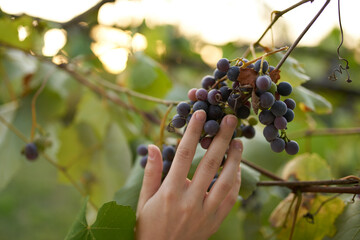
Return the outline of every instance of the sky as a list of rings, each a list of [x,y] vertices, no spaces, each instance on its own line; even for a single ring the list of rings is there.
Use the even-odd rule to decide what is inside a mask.
[[[284,10],[300,0],[197,0],[139,0],[135,1],[117,0],[112,3],[106,3],[99,9],[98,22],[104,26],[94,29],[95,44],[91,48],[111,73],[119,73],[125,69],[129,49],[142,50],[147,47],[146,38],[142,35],[131,36],[120,28],[140,25],[144,19],[149,27],[165,24],[172,24],[177,26],[181,34],[188,37],[195,37],[202,40],[206,45],[197,51],[209,65],[213,66],[222,55],[221,48],[216,48],[229,42],[252,43],[259,38],[270,22],[270,13],[275,10]],[[26,14],[54,21],[65,22],[96,4],[100,0],[0,0],[0,8],[4,11],[11,14]],[[282,16],[275,25],[273,33],[275,43],[282,42],[280,38],[284,36],[293,42],[323,5],[326,0],[314,0],[312,3],[308,2]],[[341,0],[341,7],[342,23],[345,35],[345,44],[350,48],[360,49],[360,16],[358,12],[360,8],[360,1],[352,0]],[[316,46],[333,28],[338,27],[337,0],[332,0],[323,13],[300,42],[299,46]],[[66,42],[66,32],[59,29],[54,29],[45,35],[45,45],[43,49],[43,55],[54,56]],[[261,43],[268,47],[272,45],[271,33],[267,35]],[[19,29],[19,37],[26,37],[26,32]],[[119,43],[123,44],[121,48],[113,48]],[[117,25],[118,29],[110,28]]]

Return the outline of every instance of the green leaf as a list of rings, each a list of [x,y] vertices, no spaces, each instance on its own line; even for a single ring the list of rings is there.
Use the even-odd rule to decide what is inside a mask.
[[[325,202],[329,197],[317,194],[315,198],[314,195],[303,195],[303,202],[299,209],[297,220],[293,237],[292,240],[300,240],[305,239],[320,240],[327,236],[332,236],[335,232],[334,224],[336,219],[342,212],[344,208],[344,203],[340,198],[336,198],[329,201]],[[270,221],[277,226],[281,225],[286,217],[286,213],[292,198],[293,194],[290,194],[289,197],[282,201],[274,211]],[[294,204],[288,218],[287,227],[281,229],[276,238],[280,240],[285,240],[289,239],[290,232],[292,221],[293,221],[295,204]],[[304,217],[308,213],[313,214],[313,222],[309,219]],[[317,212],[320,206],[322,208]],[[275,220],[279,223],[275,224]],[[349,238],[341,238],[344,239],[351,239]]]
[[[336,235],[331,239],[335,240],[342,240],[347,239],[351,240],[360,239],[360,201],[358,200],[353,203],[348,203],[344,212],[340,215],[335,224],[337,229]]]
[[[32,23],[33,19],[27,16],[23,16],[13,20],[8,17],[2,17],[0,20],[0,41],[1,41],[15,47],[17,47],[28,50],[32,47],[32,30],[33,28]],[[18,29],[21,26],[26,27],[27,33],[28,31],[28,36],[22,41],[19,40],[19,36]]]
[[[281,68],[280,79],[279,81],[286,81],[290,83],[293,87],[299,86],[310,79],[310,77],[305,74],[305,71],[300,63],[295,59],[291,57],[288,57],[284,63]],[[283,53],[277,53],[269,57],[269,62],[270,60],[273,64],[277,64],[284,55]]]
[[[294,88],[292,93],[289,97],[294,99],[297,103],[302,111],[308,112],[309,111],[315,112],[319,114],[328,114],[332,112],[332,106],[330,102],[323,97],[316,93],[305,88],[301,86],[299,86]]]
[[[126,78],[125,82],[128,87],[135,91],[151,96],[159,98],[164,98],[169,90],[170,90],[172,85],[170,80],[165,72],[159,64],[149,57],[145,55],[140,53],[136,53],[133,57],[129,59],[129,65],[126,72],[122,75]],[[138,98],[133,98],[133,103],[139,108],[148,111],[153,109],[157,104],[147,100],[143,100]]]
[[[241,165],[241,185],[239,193],[244,199],[247,199],[257,187],[257,185],[256,185],[260,178],[260,174],[246,165],[242,164]]]
[[[86,210],[87,200],[81,210],[76,220],[69,231],[65,239],[68,240],[107,240],[118,239],[127,240],[134,239],[134,228],[136,219],[134,211],[129,207],[118,205],[114,202],[109,202],[104,204],[99,210],[96,221],[93,225],[89,226],[86,220]]]
[[[283,170],[282,175],[284,179],[294,178],[301,181],[323,180],[332,179],[332,176],[330,168],[325,160],[315,153],[311,154],[309,153],[305,153],[298,156],[293,159],[286,164]]]
[[[130,206],[135,212],[136,210],[139,196],[142,185],[143,176],[144,172],[143,168],[142,168],[139,163],[140,159],[139,157],[138,159],[135,163],[125,184],[122,188],[115,193],[115,199],[118,204],[126,206]]]

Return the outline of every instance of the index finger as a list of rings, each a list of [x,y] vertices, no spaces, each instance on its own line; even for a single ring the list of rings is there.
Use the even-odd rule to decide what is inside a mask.
[[[203,127],[206,117],[206,113],[202,110],[197,110],[193,115],[188,125],[184,135],[181,140],[177,149],[172,165],[168,174],[165,181],[171,181],[174,183],[184,183],[190,168],[196,149],[198,143],[202,132]]]

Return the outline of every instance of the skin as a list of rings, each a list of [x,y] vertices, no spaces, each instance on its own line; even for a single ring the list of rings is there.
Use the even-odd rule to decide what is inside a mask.
[[[192,180],[187,179],[187,175],[191,165],[206,117],[206,113],[201,110],[195,112],[179,145],[169,173],[161,185],[162,169],[162,158],[160,150],[154,145],[148,145],[148,159],[144,174],[144,178],[137,209],[136,239],[153,239],[162,240],[177,239],[195,240],[207,239],[218,230],[219,226],[228,214],[237,200],[241,181],[240,163],[243,147],[241,140],[231,140],[238,119],[232,115],[225,116],[221,122],[220,129],[199,165]],[[207,190],[222,161],[224,154],[228,148],[228,156],[221,174],[209,192]]]

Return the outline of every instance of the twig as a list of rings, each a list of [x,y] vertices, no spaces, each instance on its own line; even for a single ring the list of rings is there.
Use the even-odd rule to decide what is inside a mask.
[[[167,118],[173,107],[172,103],[168,108],[163,117],[161,121],[160,130],[158,131],[160,131],[158,144],[157,144],[160,149],[162,150],[162,145],[164,141],[164,134],[166,123]]]
[[[285,180],[279,177],[267,170],[245,159],[242,159],[241,162],[255,170],[271,179],[276,180],[277,180],[277,182],[285,181]]]
[[[297,195],[297,199],[293,221],[290,234],[289,239],[290,240],[292,239],[294,233],[297,217],[302,201],[302,194],[301,192],[297,192],[296,195]]]
[[[317,129],[303,130],[294,132],[288,135],[292,136],[291,137],[291,139],[306,137],[311,136],[327,136],[332,135],[330,136],[341,135],[353,135],[360,134],[360,128],[358,127],[354,127],[356,128],[333,128]]]
[[[283,186],[291,188],[298,187],[316,186],[323,185],[342,185],[353,184],[357,184],[360,182],[358,179],[352,178],[350,179],[343,179],[329,180],[309,181],[264,181],[258,182],[258,186]]]
[[[276,69],[280,69],[282,65],[291,53],[295,48],[302,38],[307,32],[313,24],[322,13],[325,8],[326,8],[330,1],[331,0],[327,0],[323,6],[302,32],[290,47],[278,64],[275,68]]]
[[[260,37],[256,42],[251,45],[252,47],[253,48],[259,45],[260,43],[260,42],[266,34],[272,27],[277,21],[281,16],[292,10],[305,3],[309,2],[313,2],[315,0],[303,0],[293,5],[288,8],[281,11],[275,11],[271,13],[276,15],[275,16],[272,20],[271,22]],[[248,55],[251,49],[249,46],[244,53],[243,55],[244,57]]]

